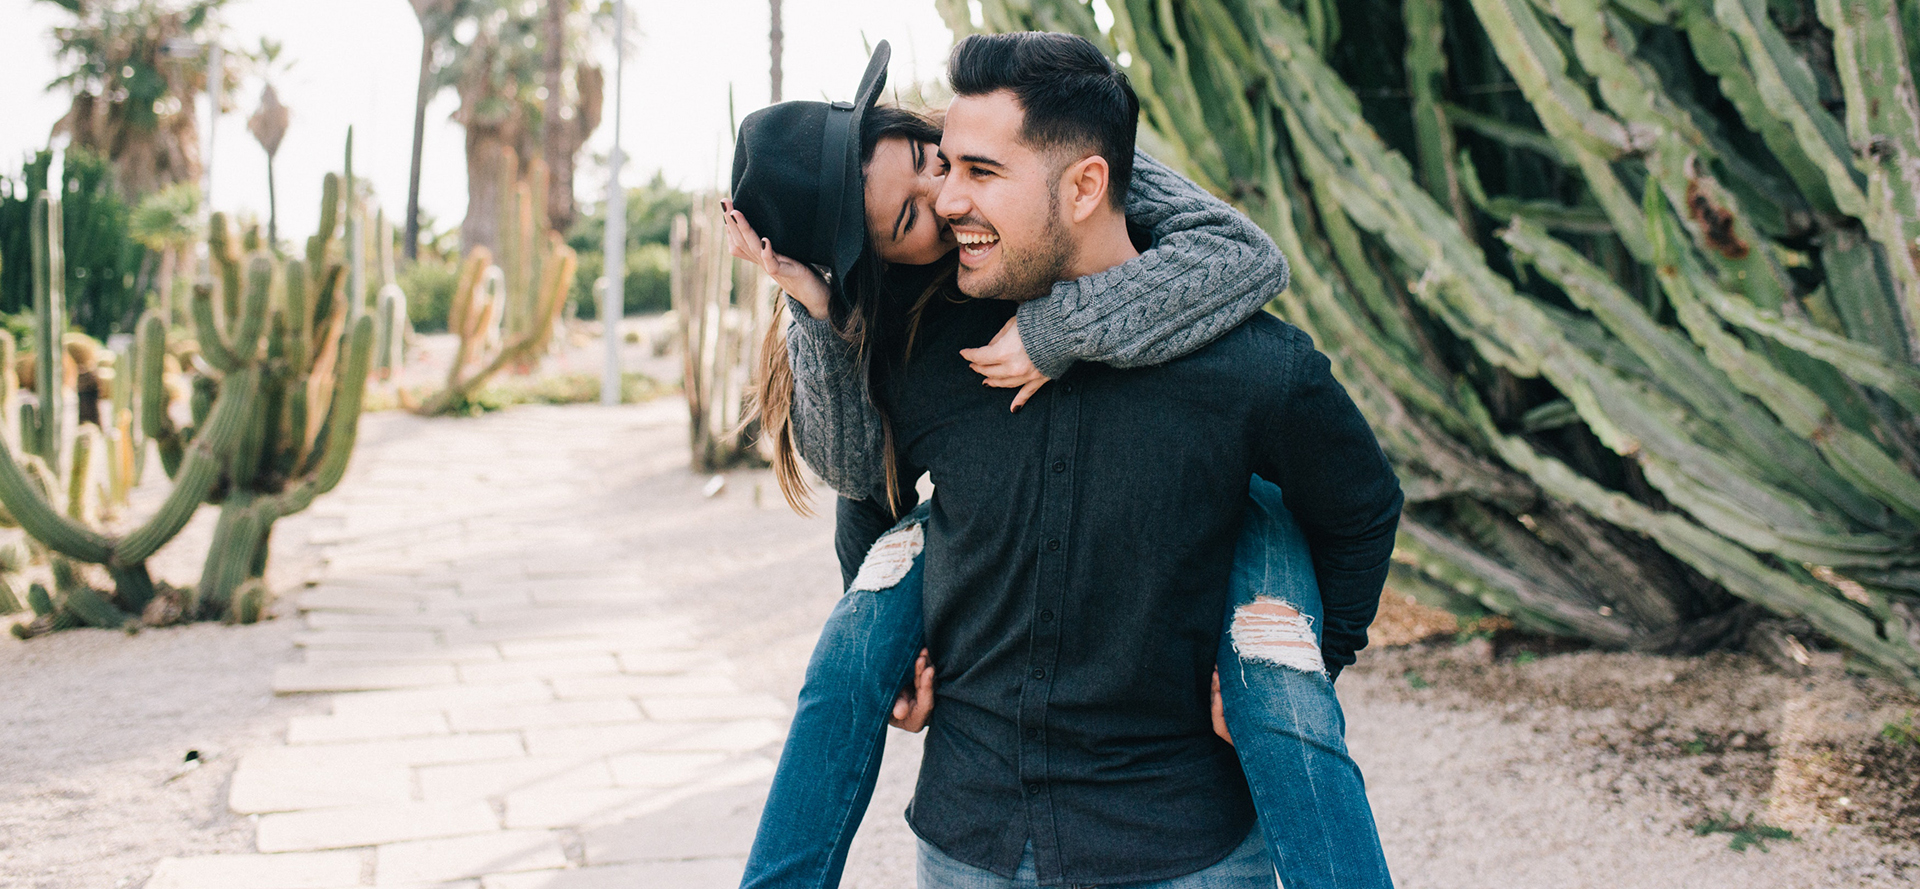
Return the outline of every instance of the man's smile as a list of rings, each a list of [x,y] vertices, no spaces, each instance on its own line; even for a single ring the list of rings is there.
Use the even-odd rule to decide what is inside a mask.
[[[951,233],[960,245],[962,264],[969,266],[977,266],[984,262],[999,244],[999,236],[991,232],[954,228]]]

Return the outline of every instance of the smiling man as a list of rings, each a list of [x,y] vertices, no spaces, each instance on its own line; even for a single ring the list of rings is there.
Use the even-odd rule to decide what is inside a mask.
[[[1272,889],[1275,879],[1238,757],[1212,727],[1210,685],[1251,475],[1277,483],[1310,545],[1324,600],[1329,666],[1349,664],[1379,599],[1401,503],[1398,485],[1370,430],[1304,332],[1259,313],[1186,357],[1155,366],[1123,369],[1082,361],[1015,413],[971,371],[961,350],[996,333],[1019,307],[1063,281],[1104,272],[1139,256],[1120,203],[1132,172],[1138,102],[1126,80],[1088,41],[1063,34],[972,36],[956,47],[949,69],[954,90],[940,151],[951,166],[933,206],[961,246],[957,285],[972,299],[928,304],[907,359],[881,373],[877,395],[887,408],[903,479],[928,472],[937,486],[927,518],[923,592],[926,644],[938,669],[937,698],[909,822],[921,840],[919,877],[922,889],[1013,889],[1041,885],[1110,885],[1149,889]],[[1294,804],[1294,818],[1314,819],[1329,808],[1309,796]]]

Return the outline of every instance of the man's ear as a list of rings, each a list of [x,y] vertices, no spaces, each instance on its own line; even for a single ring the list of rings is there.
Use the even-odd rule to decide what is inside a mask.
[[[1107,203],[1108,188],[1110,183],[1110,166],[1105,158],[1096,154],[1087,156],[1068,166],[1062,175],[1060,185],[1067,207],[1069,218],[1076,224],[1084,222]]]

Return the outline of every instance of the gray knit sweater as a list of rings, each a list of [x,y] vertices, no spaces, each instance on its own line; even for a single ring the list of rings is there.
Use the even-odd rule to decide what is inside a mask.
[[[1128,219],[1150,232],[1153,248],[1123,264],[1096,274],[1055,284],[1048,295],[1022,303],[1017,310],[1020,337],[1037,371],[1058,379],[1078,360],[1125,368],[1160,364],[1195,351],[1257,312],[1288,283],[1288,263],[1268,236],[1243,215],[1161,163],[1137,152],[1126,208]],[[795,384],[791,424],[799,454],[829,486],[849,498],[864,499],[883,487],[883,429],[853,347],[797,303],[791,303],[788,345]]]

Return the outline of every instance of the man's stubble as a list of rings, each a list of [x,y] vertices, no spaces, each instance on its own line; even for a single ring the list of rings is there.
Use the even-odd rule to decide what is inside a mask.
[[[1074,247],[1067,229],[1059,215],[1059,194],[1056,188],[1050,188],[1045,227],[1029,249],[1013,250],[1003,238],[1000,245],[1002,252],[1002,274],[993,279],[968,282],[965,267],[961,268],[958,283],[963,293],[975,299],[1000,299],[1024,302],[1048,294],[1055,283],[1066,278],[1073,259]]]

